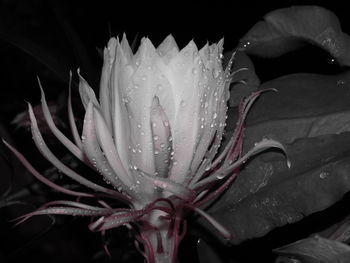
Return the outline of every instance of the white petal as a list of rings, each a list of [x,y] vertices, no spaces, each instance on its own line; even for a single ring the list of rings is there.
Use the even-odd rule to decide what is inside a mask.
[[[175,104],[175,120],[170,124],[172,128],[174,153],[173,159],[177,161],[177,165],[172,167],[170,176],[171,180],[179,183],[183,183],[188,173],[193,156],[196,144],[197,144],[196,139],[198,134],[199,126],[200,96],[201,98],[199,83],[201,74],[198,71],[198,67],[200,59],[197,48],[192,40],[169,64],[170,71],[167,76],[171,85],[173,91]]]
[[[169,34],[157,48],[157,51],[158,53],[162,58],[165,63],[168,64],[172,58],[176,56],[179,52],[179,49],[175,40],[173,36]]]
[[[173,149],[172,146],[171,134],[169,121],[163,109],[160,104],[157,95],[153,99],[151,113],[151,124],[153,137],[153,141],[155,164],[155,170],[158,177],[167,177],[168,175],[170,165],[174,165],[174,163],[170,161],[171,157],[171,153]]]
[[[117,41],[115,38],[111,38],[108,44],[107,48],[104,49],[104,61],[101,75],[100,86],[100,91],[99,95],[102,113],[110,130],[112,130],[111,107],[112,102],[111,101],[111,84],[110,82],[112,66],[114,62],[115,58],[115,53],[116,49]]]
[[[130,133],[130,126],[128,118],[128,113],[124,102],[126,95],[126,87],[129,85],[131,76],[133,72],[132,66],[128,66],[121,47],[117,41],[117,46],[115,54],[115,60],[112,69],[110,79],[110,91],[112,99],[111,102],[112,121],[113,127],[113,135],[118,154],[124,167],[128,167],[129,165],[130,157],[128,153],[128,149]]]
[[[78,68],[77,74],[78,72],[79,80],[79,91],[82,102],[85,109],[86,109],[88,104],[90,101],[97,107],[99,107],[99,104],[96,98],[95,94],[93,90],[89,85],[85,79],[80,75],[80,72]]]

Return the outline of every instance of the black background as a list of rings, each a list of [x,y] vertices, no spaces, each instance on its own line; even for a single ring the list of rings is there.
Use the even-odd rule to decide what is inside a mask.
[[[149,37],[156,47],[171,32],[182,49],[192,38],[200,48],[208,41],[214,43],[224,37],[225,41],[224,49],[228,51],[233,49],[244,34],[267,13],[276,9],[296,5],[320,5],[334,12],[341,22],[344,32],[350,33],[350,22],[348,9],[345,4],[337,4],[335,0],[325,3],[318,1],[280,1],[276,2],[228,1],[193,2],[166,1],[158,2],[144,1],[140,2],[127,0],[118,1],[20,0],[0,0],[0,118],[1,136],[13,141],[37,167],[43,169],[49,167],[42,159],[31,142],[31,135],[23,129],[17,130],[10,123],[14,116],[26,109],[26,100],[36,105],[39,101],[39,93],[36,76],[40,76],[49,99],[57,102],[59,98],[67,89],[68,74],[69,70],[75,71],[78,67],[85,68],[69,38],[62,22],[68,23],[83,44],[93,70],[81,71],[88,81],[97,90],[102,61],[97,50],[105,46],[110,36],[121,36],[125,31],[130,42],[137,36],[138,42],[143,35]],[[22,207],[0,208],[0,263],[29,261],[42,262],[109,262],[102,249],[102,241],[99,235],[90,233],[86,226],[89,221],[85,219],[57,219],[54,227],[50,228],[50,219],[33,219],[14,229],[10,228],[14,225],[9,220],[26,211],[30,211],[49,200],[39,195],[37,189],[31,190],[34,197],[25,197],[27,203]],[[272,61],[269,67],[257,65],[257,71],[260,78],[265,80],[296,71],[312,72],[334,70],[327,62],[327,55],[315,52],[306,63],[291,59],[283,70]],[[143,260],[133,251],[129,252],[132,244],[124,229],[113,232],[114,238],[111,244],[114,262],[130,262]],[[63,76],[58,76],[31,55],[21,49],[22,39],[40,47],[39,52],[52,55],[55,63],[61,65]],[[2,146],[2,161],[0,175],[1,189],[3,193],[9,183],[9,160],[13,160]],[[13,191],[17,191],[33,181],[31,177],[22,167],[15,167],[19,169],[15,174]],[[190,250],[182,253],[183,262],[196,262],[195,244],[196,238],[191,235],[185,243]],[[313,56],[321,56],[325,61],[324,66],[312,63]],[[12,39],[19,40],[20,46],[14,45]],[[45,187],[39,186],[39,191],[48,192]]]

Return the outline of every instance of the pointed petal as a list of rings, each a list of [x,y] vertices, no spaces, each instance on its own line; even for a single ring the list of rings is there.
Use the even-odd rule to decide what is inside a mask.
[[[200,188],[217,180],[221,180],[228,176],[229,175],[238,168],[246,161],[253,156],[261,152],[271,148],[277,148],[282,150],[285,155],[286,153],[287,159],[287,166],[290,167],[290,162],[287,155],[286,151],[283,145],[280,143],[274,140],[270,139],[265,139],[255,144],[255,146],[244,155],[233,163],[228,166],[229,167],[222,168],[217,171],[213,174],[207,177],[195,184],[191,189],[195,189]]]
[[[146,211],[142,209],[140,210],[135,210],[129,209],[129,211],[127,212],[116,213],[110,216],[106,217],[102,217],[89,225],[89,229],[94,232],[99,231],[103,231],[121,226],[133,221],[134,221],[140,217],[145,214]]]
[[[4,140],[3,141],[3,142],[17,157],[20,161],[28,170],[30,172],[40,181],[45,184],[57,191],[70,195],[76,196],[93,197],[94,195],[88,193],[73,191],[60,186],[52,182],[46,178],[33,167],[22,154]]]
[[[121,161],[124,167],[129,167],[130,157],[128,151],[128,147],[130,140],[130,126],[128,118],[129,114],[126,108],[127,94],[126,90],[129,86],[130,78],[133,73],[133,66],[127,64],[123,51],[121,46],[117,40],[116,46],[115,57],[112,67],[110,79],[110,91],[111,105],[112,131],[110,128],[110,131],[113,137],[115,145],[117,146],[117,151],[121,159]]]
[[[94,183],[86,179],[75,172],[67,166],[62,163],[49,149],[46,144],[38,128],[36,119],[31,105],[28,103],[29,110],[29,114],[31,122],[31,128],[34,142],[39,150],[45,158],[61,171],[72,179],[83,185],[92,189],[98,191],[105,193],[116,194],[120,195],[118,192],[105,188]]]
[[[177,161],[177,165],[172,167],[170,176],[171,180],[179,183],[183,183],[190,172],[190,165],[192,161],[197,143],[198,135],[200,131],[200,119],[199,115],[201,110],[200,105],[200,98],[202,95],[202,83],[200,83],[202,73],[198,68],[200,58],[197,54],[197,47],[192,41],[168,64],[171,70],[167,76],[173,91],[175,106],[175,118],[174,123],[170,123],[172,128],[172,132],[174,152],[174,160]]]
[[[157,52],[162,58],[165,64],[168,64],[172,58],[176,56],[179,52],[179,49],[177,44],[173,36],[169,34],[157,48]]]
[[[68,139],[56,126],[53,120],[48,107],[43,89],[42,88],[39,78],[38,77],[38,81],[41,93],[41,102],[44,116],[47,123],[53,133],[60,142],[75,156],[80,160],[84,162],[83,154],[81,150]]]
[[[128,63],[132,63],[131,62],[133,56],[133,53],[130,46],[125,33],[123,33],[122,41],[121,42],[121,46],[124,54],[128,62]]]
[[[82,216],[97,216],[106,215],[110,214],[110,213],[109,209],[99,210],[93,210],[80,208],[70,207],[49,207],[49,208],[38,210],[27,214],[20,217],[20,221],[16,223],[16,225],[20,224],[27,220],[33,216],[38,215],[61,215]]]
[[[68,92],[68,114],[70,126],[74,140],[79,149],[82,150],[82,144],[78,131],[76,124],[72,106],[71,90],[72,72],[70,71],[69,87]]]
[[[84,137],[83,143],[84,151],[90,161],[96,169],[98,171],[104,176],[105,180],[110,182],[116,189],[121,190],[126,190],[128,193],[128,188],[123,183],[110,165],[102,151],[101,152],[100,146],[98,143],[95,124],[93,116],[93,104],[90,102],[88,105],[85,115],[84,121],[83,132],[83,139]]]
[[[104,60],[101,75],[99,96],[101,108],[102,113],[106,121],[108,127],[111,131],[113,126],[112,123],[111,110],[112,102],[111,77],[112,67],[115,60],[115,56],[117,41],[115,38],[111,38],[108,43],[108,47],[104,49]]]
[[[99,104],[96,98],[95,94],[93,90],[89,85],[85,79],[80,75],[80,71],[78,68],[77,72],[79,77],[79,89],[80,95],[84,108],[86,109],[87,106],[90,101],[92,101],[95,106],[99,108]]]
[[[157,176],[162,177],[167,177],[169,169],[172,149],[171,136],[170,124],[168,119],[163,109],[160,104],[157,95],[153,99],[151,113],[151,125],[153,137],[153,142],[155,165],[155,169]],[[174,163],[171,164],[174,165]]]
[[[117,151],[114,143],[110,133],[102,116],[98,110],[95,107],[93,110],[93,119],[95,123],[96,133],[98,141],[110,165],[114,172],[118,177],[125,185],[130,187],[133,185],[134,181],[127,167],[123,166],[121,159]]]

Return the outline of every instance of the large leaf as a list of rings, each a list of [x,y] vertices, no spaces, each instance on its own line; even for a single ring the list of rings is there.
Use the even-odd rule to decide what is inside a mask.
[[[277,88],[279,92],[272,92],[263,94],[253,107],[248,117],[244,150],[247,151],[252,145],[263,137],[273,138],[278,140],[285,145],[292,167],[288,169],[285,158],[281,152],[268,151],[249,161],[239,175],[237,179],[220,200],[210,207],[209,213],[229,229],[233,235],[232,243],[239,243],[245,240],[264,235],[276,227],[301,220],[305,216],[323,210],[341,199],[345,193],[350,190],[350,135],[348,123],[350,119],[349,86],[346,82],[350,77],[349,73],[334,77],[302,74],[288,76],[263,84],[261,88]],[[235,125],[229,124],[228,130]],[[339,86],[338,79],[343,81]],[[232,122],[236,123],[233,117]]]
[[[242,47],[248,53],[266,57],[276,57],[300,47],[303,41],[309,42],[323,48],[332,54],[338,61],[341,65],[350,65],[350,37],[341,30],[340,24],[336,16],[331,12],[323,8],[316,6],[298,6],[294,7],[279,9],[271,12],[264,16],[264,21],[259,22],[241,39]]]
[[[294,262],[311,263],[348,263],[350,259],[350,247],[347,245],[340,242],[319,237],[310,237],[312,238],[307,238],[277,249],[273,251],[281,256],[276,260],[276,263],[290,263]]]

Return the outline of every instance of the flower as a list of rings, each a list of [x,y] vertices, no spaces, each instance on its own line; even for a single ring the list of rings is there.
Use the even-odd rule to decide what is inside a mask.
[[[70,123],[74,140],[74,144],[55,126],[40,84],[44,116],[52,132],[76,157],[103,176],[106,185],[102,186],[88,180],[60,161],[47,146],[42,137],[32,108],[29,103],[29,112],[33,137],[38,148],[46,158],[61,171],[79,183],[94,191],[90,193],[66,189],[48,180],[32,167],[18,151],[6,143],[22,162],[37,178],[55,189],[70,195],[95,199],[98,205],[94,206],[75,201],[53,201],[35,211],[22,217],[20,222],[38,214],[63,214],[98,217],[89,227],[92,231],[102,231],[124,225],[136,229],[136,243],[148,262],[175,262],[178,245],[185,232],[185,211],[193,210],[204,216],[228,239],[230,235],[227,230],[198,207],[220,194],[233,181],[241,164],[251,156],[270,147],[284,148],[278,142],[271,140],[262,141],[244,155],[242,154],[243,124],[248,111],[260,92],[254,93],[242,102],[239,109],[239,119],[233,136],[219,152],[225,125],[230,81],[232,77],[230,70],[234,57],[232,57],[227,68],[223,70],[221,65],[223,40],[216,44],[206,45],[198,51],[196,44],[192,41],[180,51],[174,39],[170,34],[156,49],[148,38],[143,38],[136,54],[133,53],[124,34],[121,41],[112,37],[105,49],[99,96],[98,101],[93,90],[78,72],[80,78],[79,91],[86,112],[81,139],[75,123],[70,97],[68,107]],[[130,208],[115,208],[102,199],[117,199],[122,201]]]

